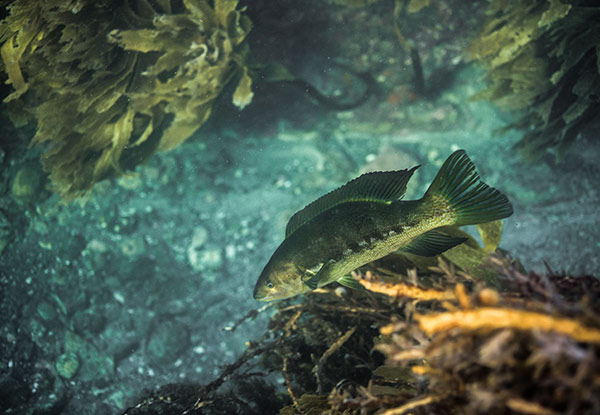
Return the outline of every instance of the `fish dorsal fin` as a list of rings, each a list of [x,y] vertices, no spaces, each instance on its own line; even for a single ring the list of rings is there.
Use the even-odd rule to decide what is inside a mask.
[[[419,166],[408,169],[395,171],[377,172],[366,173],[355,179],[321,197],[294,214],[289,221],[286,228],[286,238],[303,225],[326,210],[343,203],[361,201],[378,202],[388,204],[401,198],[405,193],[407,184],[413,173]]]

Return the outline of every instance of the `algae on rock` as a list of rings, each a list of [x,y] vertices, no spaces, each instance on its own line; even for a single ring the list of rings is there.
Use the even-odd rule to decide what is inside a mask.
[[[244,42],[252,23],[238,8],[238,0],[215,0],[153,1],[147,0],[94,2],[90,0],[33,2],[18,0],[6,7],[10,14],[0,23],[0,37],[3,68],[14,91],[5,98],[14,121],[22,123],[24,114],[37,122],[37,132],[31,144],[47,143],[48,147],[42,158],[44,168],[49,171],[53,189],[68,200],[82,195],[99,180],[118,175],[144,161],[155,152],[174,148],[188,138],[207,120],[215,100],[230,82],[240,82],[233,95],[233,103],[241,109],[252,100],[252,81],[246,68],[247,48]]]
[[[559,153],[575,139],[583,128],[596,118],[600,108],[600,27],[600,7],[578,0],[562,1],[556,0],[538,0],[527,2],[493,0],[488,11],[488,20],[484,25],[480,34],[472,43],[468,51],[471,58],[483,64],[487,71],[488,88],[476,95],[476,98],[492,100],[501,107],[522,111],[524,115],[519,120],[507,127],[525,129],[526,133],[516,147],[525,155],[532,158],[538,157],[549,148],[556,148]]]

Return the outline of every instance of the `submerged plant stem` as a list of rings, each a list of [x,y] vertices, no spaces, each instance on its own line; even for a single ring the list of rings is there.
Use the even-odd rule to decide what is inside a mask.
[[[447,312],[428,315],[416,315],[415,319],[419,322],[420,328],[429,336],[455,328],[460,328],[466,330],[513,328],[523,330],[531,330],[554,331],[571,337],[576,341],[589,343],[600,344],[600,330],[587,327],[572,319],[550,316],[535,312],[500,308],[480,308],[473,310]]]

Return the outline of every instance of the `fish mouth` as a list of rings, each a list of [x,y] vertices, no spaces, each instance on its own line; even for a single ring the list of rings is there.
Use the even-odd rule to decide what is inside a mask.
[[[255,300],[263,302],[268,302],[279,299],[279,298],[273,296],[267,295],[255,294],[254,297]]]
[[[254,293],[253,297],[255,298],[253,299],[263,302],[267,302],[285,299],[291,297],[289,296],[281,295],[281,294],[261,293]]]
[[[257,294],[259,293],[254,293],[253,297],[255,300],[262,301],[268,301],[268,300],[265,295]]]
[[[266,301],[270,301],[273,299],[271,294],[267,292],[265,292],[262,290],[255,290],[253,293],[253,298],[256,300],[266,302]]]

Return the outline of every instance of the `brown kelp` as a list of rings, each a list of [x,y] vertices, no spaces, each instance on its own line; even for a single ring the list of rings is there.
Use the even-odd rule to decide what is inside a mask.
[[[489,99],[505,109],[519,110],[523,115],[507,128],[518,128],[527,131],[517,146],[523,154],[531,158],[538,157],[548,149],[556,149],[560,154],[597,115],[600,108],[600,59],[600,7],[593,2],[579,1],[539,0],[527,2],[493,0],[488,9],[488,18],[479,35],[472,43],[468,52],[472,59],[482,64],[486,68],[489,87],[478,94],[476,98]]]
[[[38,129],[30,144],[48,144],[42,158],[44,168],[49,171],[53,189],[67,200],[81,195],[101,179],[117,175],[147,159],[154,152],[173,148],[188,138],[208,118],[214,101],[229,83],[237,82],[232,102],[241,109],[252,100],[251,79],[246,65],[247,51],[244,40],[252,25],[234,0],[151,1],[147,0],[94,2],[89,0],[33,2],[18,0],[7,6],[8,15],[0,24],[0,37],[3,66],[13,90],[4,100],[9,106],[14,121],[21,124],[34,119]]]

